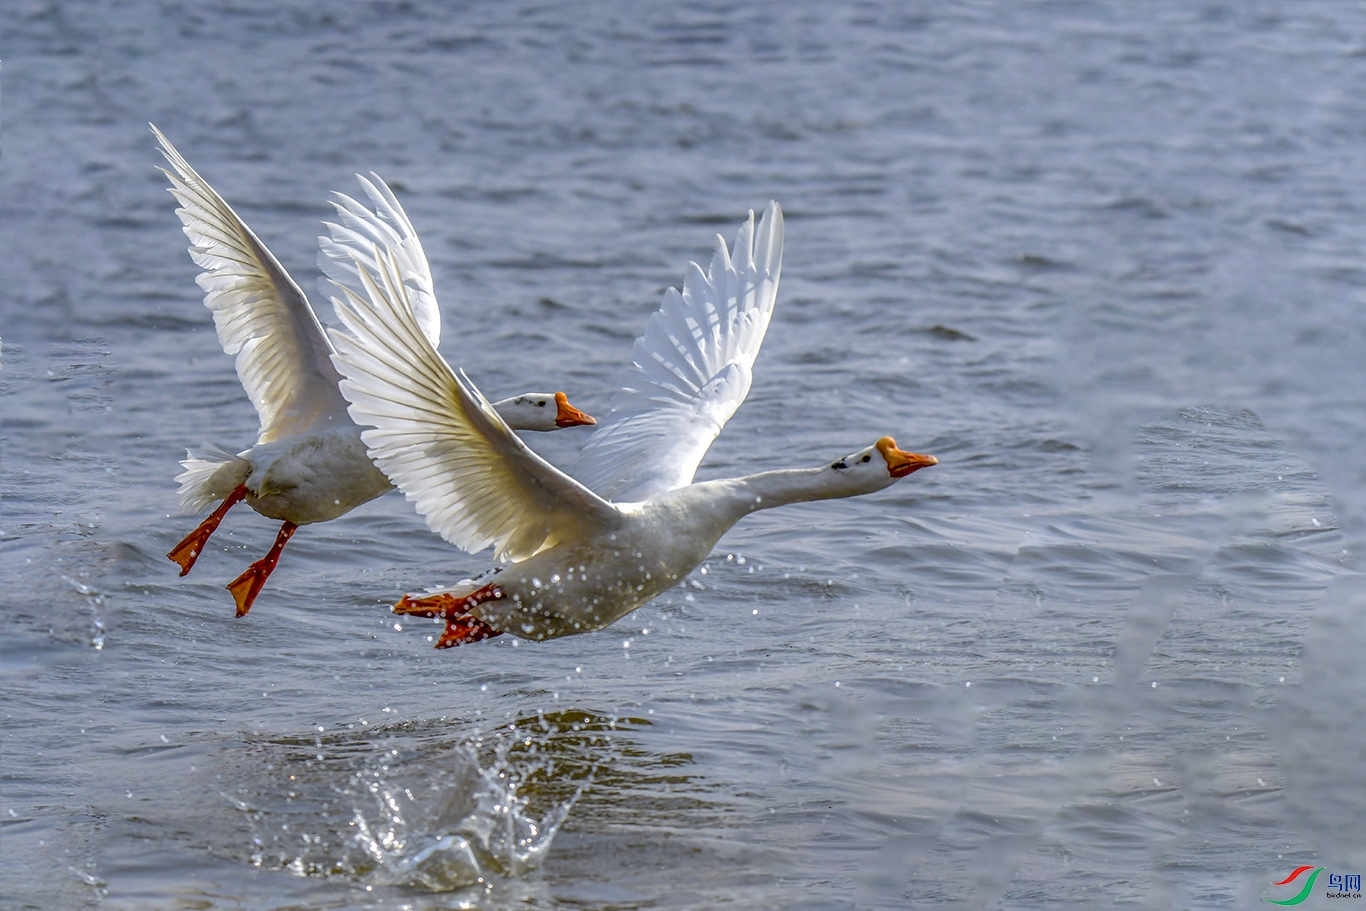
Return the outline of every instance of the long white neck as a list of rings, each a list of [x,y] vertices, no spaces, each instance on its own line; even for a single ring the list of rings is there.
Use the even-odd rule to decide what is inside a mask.
[[[827,465],[820,468],[769,471],[743,477],[693,485],[699,488],[706,488],[706,496],[713,501],[731,525],[753,511],[797,503],[856,496],[885,488],[897,480],[885,472],[863,472],[848,475],[835,471]]]

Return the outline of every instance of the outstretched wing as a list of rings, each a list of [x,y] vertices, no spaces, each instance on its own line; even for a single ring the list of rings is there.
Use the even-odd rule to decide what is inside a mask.
[[[171,183],[170,190],[182,207],[176,209],[190,243],[190,257],[203,271],[196,280],[205,293],[204,304],[212,312],[219,340],[225,352],[235,357],[237,374],[260,418],[259,443],[305,431],[319,422],[345,414],[346,403],[338,389],[339,375],[330,361],[331,350],[323,329],[301,289],[264,245],[211,186],[184,159],[154,124],[151,128],[174,172],[161,169]]]
[[[381,178],[372,171],[370,178],[356,175],[374,211],[343,193],[334,193],[334,203],[340,222],[324,222],[330,236],[319,236],[318,265],[327,278],[365,299],[367,295],[359,277],[362,267],[374,276],[381,272],[375,255],[377,248],[387,249],[397,264],[419,327],[434,347],[439,344],[441,319],[429,264],[416,231],[394,194]],[[324,287],[324,295],[331,296],[331,287]]]
[[[690,483],[704,454],[751,389],[751,369],[763,341],[775,303],[782,261],[783,221],[780,207],[771,201],[756,231],[753,212],[740,228],[730,252],[719,235],[708,272],[690,262],[682,293],[671,287],[631,350],[632,364],[619,375],[620,388],[610,399],[610,411],[586,444],[573,474],[604,499],[620,502],[640,501]]]
[[[343,284],[333,302],[345,332],[331,329],[336,365],[345,377],[340,384],[356,423],[369,428],[362,433],[372,459],[405,494],[432,529],[448,541],[472,553],[492,545],[500,559],[522,560],[557,543],[615,528],[621,517],[617,509],[536,455],[516,437],[465,374],[452,371],[421,330],[413,314],[401,266],[393,253],[381,246],[372,252],[378,271],[373,276],[363,263],[356,273],[366,298]]]

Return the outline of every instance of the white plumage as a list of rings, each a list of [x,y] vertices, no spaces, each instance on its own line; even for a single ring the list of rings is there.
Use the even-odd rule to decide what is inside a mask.
[[[360,293],[362,289],[360,273],[362,267],[377,275],[376,249],[381,246],[387,249],[398,265],[415,319],[426,337],[435,346],[440,345],[441,317],[429,265],[417,233],[390,188],[372,171],[370,180],[358,175],[358,180],[373,209],[368,209],[343,193],[335,192],[333,202],[339,221],[325,223],[330,235],[319,237],[318,265],[328,279],[320,282],[325,297],[330,297],[332,285],[327,280],[339,283]]]
[[[708,272],[689,262],[682,293],[671,287],[631,350],[631,364],[618,377],[619,390],[611,397],[609,414],[591,435],[572,473],[606,499],[638,501],[690,483],[709,446],[749,393],[753,367],[775,306],[782,260],[783,220],[776,203],[770,203],[756,233],[753,212],[741,227],[729,252],[722,236],[715,237],[715,250]]]
[[[872,492],[937,460],[900,451],[890,437],[818,469],[769,472],[700,484],[690,482],[710,443],[747,394],[752,366],[776,299],[782,247],[782,216],[772,203],[756,231],[752,212],[729,252],[721,242],[707,274],[692,264],[682,294],[671,291],[635,345],[611,414],[591,439],[579,463],[583,483],[557,470],[521,444],[465,375],[450,368],[430,344],[413,316],[398,257],[378,246],[372,259],[357,260],[364,293],[345,285],[333,301],[344,330],[332,329],[335,364],[345,377],[340,387],[373,458],[443,538],[471,552],[489,546],[512,564],[438,594],[398,602],[396,612],[446,618],[440,648],[506,633],[542,640],[603,628],[671,587],[705,558],[723,533],[751,511],[791,503]]]
[[[332,332],[338,362],[348,365],[342,387],[357,422],[370,427],[362,435],[377,465],[400,487],[437,534],[464,550],[477,551],[492,545],[500,558],[522,560],[559,541],[564,536],[587,531],[592,520],[604,521],[611,511],[603,500],[540,458],[515,436],[475,386],[464,375],[453,372],[422,334],[410,307],[396,261],[380,249],[378,276],[361,271],[367,294],[365,300],[345,287],[346,302],[333,301],[348,333]]]
[[[238,454],[208,442],[188,454],[178,479],[182,507],[195,513],[220,500],[218,508],[167,555],[187,574],[228,510],[243,499],[260,514],[284,522],[272,550],[229,585],[240,616],[247,613],[297,526],[333,519],[392,488],[387,478],[372,464],[338,387],[341,379],[331,360],[332,348],[302,289],[230,206],[186,161],[155,126],[151,127],[172,170],[162,169],[170,183],[194,262],[204,271],[197,277],[224,351],[234,356],[238,376],[261,421],[256,445]],[[382,246],[429,345],[436,346],[441,325],[429,267],[414,228],[389,188],[374,174],[359,180],[375,211],[344,195],[335,194],[339,223],[329,223],[330,237],[320,238],[319,264],[335,283],[363,291],[364,268],[374,268],[376,243]],[[525,393],[494,405],[518,429],[545,430],[594,422],[569,404],[563,394]]]

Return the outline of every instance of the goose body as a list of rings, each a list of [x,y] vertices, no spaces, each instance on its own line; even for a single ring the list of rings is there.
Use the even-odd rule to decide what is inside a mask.
[[[234,457],[241,463],[231,462],[230,482],[239,478],[247,491],[244,501],[257,513],[267,518],[303,525],[333,520],[392,488],[386,477],[369,461],[359,427],[343,424],[319,429],[256,445]]]
[[[548,639],[602,629],[667,590],[703,561],[726,531],[755,509],[874,492],[937,460],[899,450],[890,436],[820,468],[764,472],[732,479],[691,483],[704,452],[748,392],[752,366],[775,302],[782,252],[782,216],[772,203],[756,231],[752,212],[729,251],[720,237],[709,271],[691,265],[682,293],[671,289],[634,348],[610,413],[585,446],[576,480],[540,459],[513,435],[468,377],[450,369],[426,340],[412,317],[398,263],[380,248],[372,260],[376,270],[359,269],[364,296],[344,285],[333,301],[344,330],[333,330],[334,362],[345,377],[340,387],[373,458],[445,539],[471,552],[490,546],[508,564],[450,589],[398,602],[396,612],[445,618],[447,628],[436,645],[445,647],[508,633],[531,639]]]
[[[247,613],[297,526],[332,520],[392,488],[388,478],[370,461],[360,428],[350,418],[338,385],[341,379],[331,361],[332,348],[303,291],[239,216],[153,125],[162,152],[174,171],[164,169],[196,264],[204,270],[198,278],[224,350],[235,357],[238,375],[261,420],[257,443],[239,453],[208,443],[189,453],[178,480],[182,509],[196,513],[217,502],[217,508],[167,555],[187,574],[231,506],[243,501],[262,516],[283,522],[271,551],[230,584],[239,617]],[[337,193],[338,223],[329,223],[330,237],[321,238],[319,264],[332,281],[355,284],[376,244],[382,244],[389,262],[407,284],[410,315],[433,347],[439,341],[440,319],[428,264],[414,229],[390,189],[376,176],[359,180],[374,209]],[[511,428],[547,431],[594,421],[570,405],[563,393],[525,393],[494,405]]]
[[[805,470],[768,472],[741,478],[703,482],[672,490],[644,502],[615,505],[618,517],[591,536],[561,544],[503,568],[488,580],[502,592],[502,597],[471,604],[465,612],[493,629],[531,639],[555,638],[605,628],[673,587],[704,561],[725,533],[750,512],[773,506],[867,493],[895,482],[884,459],[878,457],[864,476],[832,475],[830,466]],[[439,601],[447,604],[483,587],[470,585],[465,591],[453,590]],[[934,464],[927,456],[912,456],[924,462],[915,467]],[[845,457],[856,460],[867,452]]]

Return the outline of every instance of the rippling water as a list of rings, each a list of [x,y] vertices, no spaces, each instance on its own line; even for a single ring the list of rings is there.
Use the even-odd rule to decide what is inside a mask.
[[[1302,863],[1346,873],[1366,868],[1366,740],[1357,723],[1366,683],[1357,641],[1366,595],[1357,555],[1366,536],[1365,389],[1366,12],[1342,3],[811,3],[538,4],[58,3],[20,0],[0,8],[0,249],[5,250],[0,381],[0,906],[7,908],[559,908],[1252,907]],[[744,521],[686,584],[604,632],[538,644],[501,639],[438,654],[426,623],[394,622],[394,598],[483,568],[431,535],[396,494],[297,535],[250,617],[235,621],[225,584],[270,546],[273,523],[236,511],[186,579],[162,556],[197,520],[174,515],[176,461],[190,444],[249,444],[256,422],[203,307],[146,122],[156,122],[309,288],[326,195],[373,168],[393,184],[424,239],[445,311],[444,352],[495,398],[527,387],[564,388],[586,411],[602,410],[633,337],[687,262],[773,197],[788,213],[781,297],[750,398],[712,450],[701,477],[820,462],[888,434],[943,463],[879,495],[762,513]],[[571,459],[580,436],[533,440],[551,459]]]

